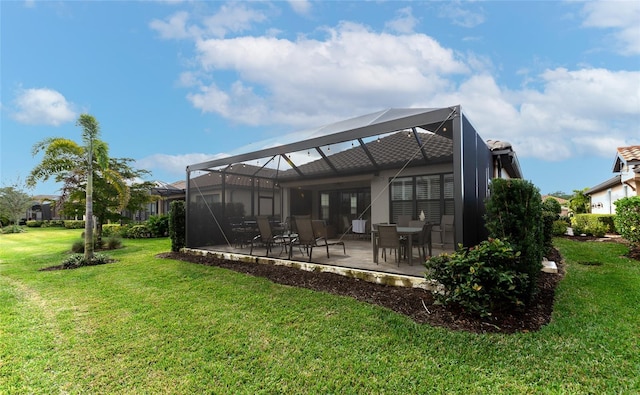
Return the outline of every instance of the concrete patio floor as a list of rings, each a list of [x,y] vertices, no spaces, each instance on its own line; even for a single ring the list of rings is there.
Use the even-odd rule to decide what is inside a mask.
[[[380,256],[377,265],[374,261],[371,239],[346,237],[342,239],[329,239],[330,244],[339,241],[344,242],[346,253],[341,245],[329,245],[329,259],[324,246],[313,248],[312,263],[308,263],[308,256],[298,246],[294,246],[291,260],[288,259],[288,254],[279,246],[275,246],[266,258],[266,249],[262,246],[255,247],[251,256],[250,251],[250,245],[237,246],[231,245],[224,245],[208,246],[186,249],[186,252],[204,255],[211,254],[220,258],[290,266],[309,271],[326,271],[379,283],[408,286],[425,286],[424,273],[425,269],[419,257],[417,248],[413,249],[413,264],[409,265],[408,260],[402,259],[396,264],[394,252],[388,252],[386,261]],[[453,252],[452,246],[447,245],[445,249],[434,246],[431,254],[436,255],[445,252],[449,253]]]

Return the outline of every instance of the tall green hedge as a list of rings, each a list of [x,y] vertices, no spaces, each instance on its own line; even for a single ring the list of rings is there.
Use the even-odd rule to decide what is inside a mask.
[[[521,253],[520,259],[516,261],[514,271],[527,274],[527,280],[523,283],[524,293],[528,296],[527,303],[531,301],[537,290],[537,280],[542,267],[541,263],[544,253],[544,227],[541,197],[538,189],[531,182],[520,179],[493,179],[490,186],[490,195],[486,203],[486,226],[489,232],[489,237],[509,241],[515,250]]]
[[[185,201],[174,201],[170,203],[169,224],[169,234],[171,241],[171,249],[173,252],[177,252],[186,245],[186,222]]]
[[[615,224],[617,232],[623,237],[635,246],[640,247],[640,196],[634,196],[620,199],[615,202],[616,208]]]

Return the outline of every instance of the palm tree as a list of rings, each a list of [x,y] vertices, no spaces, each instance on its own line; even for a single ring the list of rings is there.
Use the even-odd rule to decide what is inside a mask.
[[[45,139],[35,144],[32,150],[34,156],[44,150],[44,156],[41,163],[34,168],[27,179],[27,184],[31,186],[35,185],[37,180],[41,179],[45,181],[52,177],[58,182],[63,182],[74,176],[86,176],[86,185],[85,192],[86,196],[85,245],[84,257],[87,262],[93,259],[94,254],[93,231],[94,226],[93,219],[93,182],[94,172],[100,172],[101,176],[111,179],[118,185],[118,190],[122,197],[122,206],[125,206],[128,199],[128,190],[122,178],[113,172],[109,172],[108,165],[109,161],[108,146],[105,142],[99,139],[100,129],[98,122],[94,117],[88,114],[81,114],[75,125],[82,127],[82,140],[84,144],[80,145],[72,140],[57,137]]]

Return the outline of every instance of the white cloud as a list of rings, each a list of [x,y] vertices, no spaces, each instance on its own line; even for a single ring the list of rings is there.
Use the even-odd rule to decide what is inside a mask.
[[[397,16],[392,20],[388,21],[385,25],[386,30],[394,31],[399,33],[404,34],[412,33],[420,20],[413,16],[411,7],[406,7],[401,9],[396,12]]]
[[[57,91],[45,88],[34,88],[30,89],[24,89],[19,91],[14,101],[15,105],[15,111],[11,116],[20,123],[36,125],[38,124],[58,126],[64,123],[72,121],[76,118],[77,114],[73,109],[73,105],[67,101],[63,95]]]
[[[501,86],[494,75],[496,67],[487,55],[471,53],[463,54],[445,47],[428,35],[401,31],[395,23],[404,17],[411,17],[411,8],[399,10],[395,18],[386,25],[387,32],[378,32],[358,23],[346,22],[316,30],[326,35],[312,38],[301,35],[295,39],[279,38],[275,35],[226,37],[195,38],[196,66],[181,76],[182,86],[189,87],[188,100],[204,113],[214,113],[239,124],[254,125],[281,125],[300,130],[392,107],[441,107],[460,104],[482,137],[510,141],[521,157],[534,157],[546,160],[561,160],[578,155],[602,155],[610,157],[616,146],[640,144],[637,126],[640,122],[640,73],[635,71],[615,71],[587,66],[568,68],[550,68],[538,74],[530,70],[519,72],[521,88]],[[466,16],[453,4],[444,6],[451,16],[465,17],[469,26],[485,21],[482,11]],[[237,32],[249,27],[238,23]],[[236,19],[257,22],[259,18]],[[222,73],[226,79],[217,78]]]
[[[479,133],[485,138],[506,140],[512,143],[519,156],[540,158],[546,160],[562,160],[577,155],[603,155],[608,158],[617,146],[636,144],[640,141],[636,126],[640,123],[640,96],[637,83],[640,79],[640,72],[612,71],[601,69],[588,69],[570,70],[560,68],[546,71],[538,76],[542,84],[540,90],[526,89],[515,91],[498,86],[491,75],[474,76],[465,81],[451,94],[440,96],[429,105],[438,105],[437,101],[444,101],[449,104],[460,103]]]
[[[198,93],[192,93],[189,97],[196,106],[204,111],[223,114],[238,122],[251,124],[284,123],[297,126],[308,125],[319,113],[332,114],[336,117],[387,107],[393,103],[409,103],[451,88],[446,76],[467,73],[470,69],[450,50],[444,48],[430,37],[423,34],[394,35],[374,32],[359,24],[344,23],[334,28],[326,28],[326,40],[318,40],[301,37],[294,41],[269,37],[246,36],[229,39],[198,40],[196,44],[198,59],[203,70],[214,75],[218,71],[232,71],[238,74],[240,80],[227,88],[216,85],[204,85]],[[247,109],[251,105],[256,107],[252,110]],[[246,118],[249,111],[252,117]]]
[[[186,24],[189,18],[189,14],[184,11],[179,11],[169,17],[167,21],[153,20],[149,23],[150,28],[158,32],[161,38],[168,39],[182,39],[192,36],[188,31]]]
[[[585,3],[583,10],[585,17],[583,24],[586,27],[612,29],[611,44],[619,52],[625,55],[636,55],[640,54],[640,2],[636,1],[590,1]]]
[[[307,0],[290,0],[288,1],[292,9],[298,14],[303,15],[307,15],[310,13],[311,9],[311,2]]]
[[[214,37],[225,37],[227,33],[237,33],[251,29],[253,23],[266,21],[265,14],[247,6],[246,4],[240,3],[232,3],[221,6],[219,12],[209,17],[204,20],[205,31]]]
[[[453,1],[451,2],[444,2],[439,11],[439,16],[445,18],[451,19],[452,23],[467,28],[471,28],[484,23],[485,19],[484,12],[480,9],[476,11],[472,10],[468,2],[464,7],[461,6],[459,1]]]

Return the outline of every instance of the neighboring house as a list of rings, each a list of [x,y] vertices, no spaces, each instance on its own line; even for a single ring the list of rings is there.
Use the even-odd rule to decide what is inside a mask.
[[[25,214],[25,220],[44,220],[61,219],[60,215],[60,205],[59,201],[60,197],[55,195],[37,195],[32,197],[34,201],[32,205]]]
[[[403,215],[416,219],[423,213],[428,220],[437,223],[443,215],[454,214],[454,244],[475,245],[486,237],[483,216],[485,212],[484,201],[488,194],[490,180],[495,177],[522,178],[517,157],[509,143],[492,141],[486,144],[479,136],[459,106],[434,109],[390,109],[331,124],[312,131],[310,138],[188,166],[186,183],[187,247],[202,247],[211,240],[207,237],[230,218],[214,216],[211,206],[217,203],[223,210],[231,203],[242,203],[245,216],[265,215],[276,216],[282,221],[293,215],[309,215],[315,219],[321,219],[338,232],[343,232],[354,219],[366,219],[368,223],[396,222]]]
[[[162,181],[154,181],[155,186],[150,190],[150,194],[153,196],[153,200],[145,205],[143,209],[132,212],[126,210],[121,213],[122,216],[137,221],[144,221],[148,220],[150,216],[168,214],[170,209],[170,203],[175,200],[184,200],[185,198],[184,182],[182,181],[170,184]]]
[[[634,146],[618,147],[613,167],[613,173],[617,173],[614,177],[595,186],[585,191],[585,195],[589,196],[591,204],[591,212],[597,214],[615,214],[616,210],[615,201],[625,197],[636,196],[640,196],[640,145]]]

